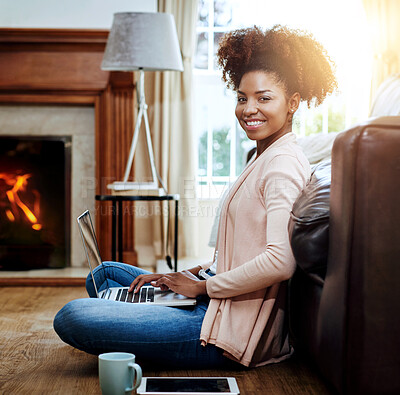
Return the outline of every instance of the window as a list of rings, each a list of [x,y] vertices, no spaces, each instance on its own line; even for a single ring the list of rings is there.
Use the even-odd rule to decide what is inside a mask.
[[[232,29],[233,24],[234,2],[226,1],[200,0],[197,29],[197,44],[195,60],[194,80],[195,104],[195,120],[198,142],[198,182],[200,198],[215,197],[220,196],[222,191],[228,183],[235,180],[243,168],[247,151],[255,144],[248,140],[244,132],[238,125],[234,116],[235,102],[235,94],[225,87],[221,80],[221,74],[217,68],[215,55],[218,47],[219,40],[224,33]]]
[[[234,113],[235,105],[235,94],[226,88],[221,80],[221,73],[217,68],[215,55],[217,51],[219,40],[225,32],[238,28],[256,25],[265,28],[280,24],[309,31],[323,44],[337,65],[337,76],[340,90],[338,94],[327,98],[320,107],[308,109],[306,103],[302,103],[294,118],[293,131],[300,136],[341,131],[368,117],[370,74],[370,49],[368,43],[366,25],[361,0],[339,0],[333,3],[322,2],[317,0],[287,0],[273,3],[260,0],[199,0],[197,31],[197,42],[194,65],[194,120],[198,146],[198,198],[218,198],[229,183],[235,180],[245,165],[247,153],[254,145],[246,136],[236,120]]]

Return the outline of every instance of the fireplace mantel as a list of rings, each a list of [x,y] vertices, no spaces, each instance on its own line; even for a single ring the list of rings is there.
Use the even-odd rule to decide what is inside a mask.
[[[16,29],[2,28],[0,32],[0,104],[65,105],[94,105],[95,113],[96,170],[96,194],[107,194],[106,184],[122,178],[127,159],[130,137],[132,135],[135,115],[134,78],[133,73],[111,72],[102,71],[100,67],[109,31],[103,30],[48,29]],[[104,260],[110,259],[111,243],[111,215],[97,215],[96,220],[97,233],[102,256]],[[124,261],[135,264],[137,259],[134,247],[134,219],[128,217],[124,222]],[[101,213],[105,211],[103,205]]]

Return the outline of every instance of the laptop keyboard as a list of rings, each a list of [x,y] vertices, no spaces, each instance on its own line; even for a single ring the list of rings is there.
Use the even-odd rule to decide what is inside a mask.
[[[118,301],[132,303],[137,303],[154,302],[154,288],[150,287],[142,287],[138,293],[128,292],[128,289],[119,289],[115,300]]]

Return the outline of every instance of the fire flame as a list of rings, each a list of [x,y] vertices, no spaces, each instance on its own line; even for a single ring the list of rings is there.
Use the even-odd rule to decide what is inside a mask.
[[[0,179],[4,180],[6,184],[12,188],[5,192],[11,207],[6,210],[6,217],[13,223],[19,216],[21,211],[32,225],[32,229],[37,230],[37,231],[42,229],[42,225],[37,221],[40,213],[40,194],[35,190],[33,190],[34,198],[33,208],[31,210],[21,199],[20,192],[25,192],[31,174],[17,175],[12,175],[4,173],[0,173]]]

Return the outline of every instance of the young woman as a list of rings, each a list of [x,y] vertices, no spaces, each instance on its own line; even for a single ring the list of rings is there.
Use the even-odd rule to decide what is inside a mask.
[[[144,283],[148,283],[198,299],[196,307],[188,309],[132,304],[90,298],[71,301],[55,316],[54,327],[62,340],[79,349],[94,354],[111,351],[123,351],[135,353],[140,363],[158,363],[167,367],[198,368],[215,368],[237,363],[247,366],[258,366],[287,359],[292,351],[288,341],[286,310],[287,281],[295,271],[295,263],[289,243],[287,226],[292,205],[310,177],[310,165],[297,144],[292,129],[292,118],[302,100],[310,104],[313,99],[319,104],[336,86],[331,62],[322,46],[308,34],[278,26],[264,32],[257,28],[243,29],[228,33],[221,42],[218,55],[224,81],[237,92],[236,117],[249,138],[257,143],[257,152],[231,189],[222,208],[214,262],[178,273],[164,274],[146,273],[138,268],[114,262],[103,262],[104,270],[95,273],[99,282],[105,282],[105,275],[111,285],[128,286],[136,293]],[[92,281],[88,276],[87,289],[90,296],[95,296]]]

